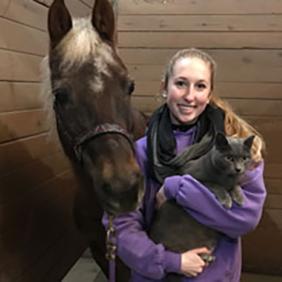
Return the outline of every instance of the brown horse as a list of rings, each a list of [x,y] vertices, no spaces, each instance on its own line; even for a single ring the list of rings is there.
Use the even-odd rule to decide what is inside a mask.
[[[144,133],[146,122],[145,118],[131,107],[130,96],[134,88],[133,81],[129,78],[127,69],[118,55],[115,44],[116,37],[114,15],[112,7],[108,0],[96,0],[93,8],[92,15],[89,19],[83,18],[73,20],[65,5],[63,0],[54,0],[49,10],[48,19],[48,29],[50,40],[49,56],[47,57],[50,86],[53,99],[53,105],[59,137],[64,150],[71,161],[74,171],[80,182],[81,186],[74,204],[74,217],[79,228],[88,238],[93,257],[107,275],[107,263],[105,259],[105,232],[101,222],[103,210],[114,215],[135,210],[141,198],[143,189],[143,179],[136,161],[133,140]],[[118,279],[124,282],[125,278]]]

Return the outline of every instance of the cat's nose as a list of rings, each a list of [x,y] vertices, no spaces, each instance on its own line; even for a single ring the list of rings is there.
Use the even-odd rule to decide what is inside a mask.
[[[242,169],[240,167],[236,167],[235,170],[237,173],[241,173]]]

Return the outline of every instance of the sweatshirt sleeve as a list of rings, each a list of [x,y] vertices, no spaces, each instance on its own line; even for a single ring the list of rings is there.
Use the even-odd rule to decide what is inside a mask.
[[[263,206],[266,196],[266,190],[263,178],[264,162],[262,161],[256,168],[247,172],[241,182],[241,186],[243,193],[244,201],[242,206],[238,206],[235,202],[231,209],[227,209],[221,205],[212,192],[198,181],[189,175],[167,177],[164,183],[164,193],[168,199],[173,199],[202,224],[206,225],[223,233],[232,238],[236,238],[254,229],[257,225],[261,217]]]
[[[155,244],[148,236],[144,229],[142,221],[142,214],[140,210],[138,211],[129,213],[115,218],[114,225],[116,230],[117,248],[117,253],[118,255],[128,267],[141,275],[153,279],[162,279],[168,272],[180,272],[180,254],[175,253],[165,250],[162,244]],[[108,224],[108,218],[106,213],[103,218],[103,223],[106,228]]]

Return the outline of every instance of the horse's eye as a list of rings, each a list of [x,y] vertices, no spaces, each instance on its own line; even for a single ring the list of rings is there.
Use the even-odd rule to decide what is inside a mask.
[[[132,94],[135,88],[135,84],[133,80],[131,81],[129,81],[128,88],[128,93],[129,95]]]
[[[61,104],[62,105],[67,104],[65,103],[69,103],[68,102],[70,98],[69,99],[69,94],[67,90],[65,89],[57,89],[54,93],[55,98],[55,102],[57,102]]]

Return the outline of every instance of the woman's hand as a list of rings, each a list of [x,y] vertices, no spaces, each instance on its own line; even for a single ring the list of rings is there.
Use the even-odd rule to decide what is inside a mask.
[[[159,190],[157,194],[156,195],[156,208],[159,209],[163,203],[164,203],[168,200],[167,199],[164,192],[164,186],[162,186]]]
[[[207,265],[199,255],[202,254],[210,254],[210,251],[205,247],[201,248],[199,248],[193,249],[181,254],[181,271],[185,276],[194,277],[201,273]]]

